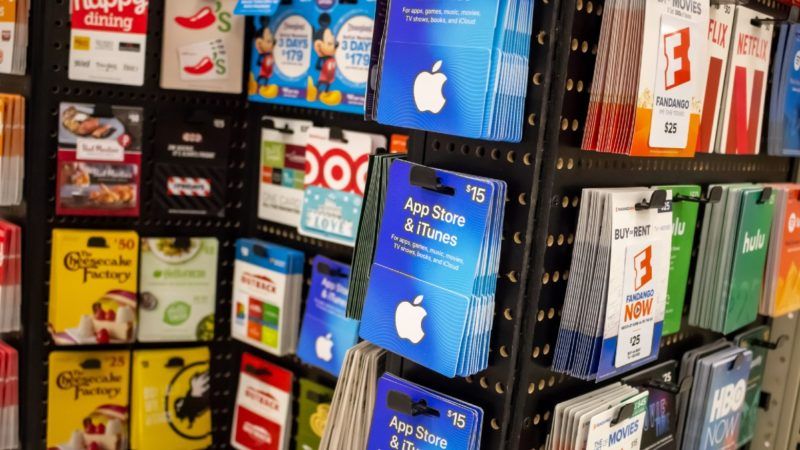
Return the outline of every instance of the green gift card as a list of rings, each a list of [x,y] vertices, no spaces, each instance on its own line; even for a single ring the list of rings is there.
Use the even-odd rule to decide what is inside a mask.
[[[662,335],[668,335],[678,332],[680,328],[690,265],[699,207],[698,202],[688,201],[673,201],[673,232],[668,286],[667,291],[665,312]],[[657,189],[667,189],[672,191],[673,199],[680,195],[697,198],[701,196],[701,187],[696,185],[677,185],[675,186],[658,186]]]
[[[734,254],[723,333],[728,334],[750,323],[756,319],[762,290],[762,282],[772,224],[775,199],[773,194],[767,201],[761,202],[763,187],[758,187],[743,191],[739,219],[739,224],[735,242]]]
[[[297,450],[316,450],[319,446],[327,422],[330,405],[334,393],[333,389],[327,387],[306,379],[300,379],[300,394],[299,401],[298,424],[295,438]]]
[[[740,448],[752,440],[756,426],[762,385],[768,349],[762,345],[754,345],[755,340],[765,342],[769,340],[769,326],[759,326],[736,336],[735,341],[741,347],[751,350],[753,355],[742,412],[739,435],[736,448]]]

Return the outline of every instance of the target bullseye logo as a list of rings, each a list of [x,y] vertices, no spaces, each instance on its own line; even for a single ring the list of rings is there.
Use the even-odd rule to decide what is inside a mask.
[[[363,195],[366,184],[366,180],[369,156],[364,154],[354,161],[349,153],[339,148],[330,149],[321,156],[318,149],[310,145],[306,148],[306,165],[305,186],[313,185],[344,192],[350,192]]]

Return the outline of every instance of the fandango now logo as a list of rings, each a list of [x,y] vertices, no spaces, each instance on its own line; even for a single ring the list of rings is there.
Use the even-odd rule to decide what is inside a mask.
[[[745,254],[761,250],[764,248],[766,241],[766,237],[759,228],[753,236],[749,235],[746,231],[744,238],[742,253]]]
[[[633,421],[624,427],[617,430],[611,433],[608,440],[609,446],[618,445],[637,433],[639,429],[639,421]]]
[[[635,276],[634,285],[634,289],[638,291],[651,281],[653,276],[653,272],[651,260],[652,260],[652,246],[648,246],[633,257]]]
[[[665,89],[670,90],[691,81],[691,65],[689,57],[690,43],[690,30],[689,27],[664,35],[664,39],[663,46],[666,59],[665,78]]]

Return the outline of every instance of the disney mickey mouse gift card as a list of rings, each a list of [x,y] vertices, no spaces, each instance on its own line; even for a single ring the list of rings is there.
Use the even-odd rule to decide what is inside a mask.
[[[282,2],[272,16],[254,17],[256,36],[254,40],[248,88],[248,94],[251,101],[265,102],[324,109],[361,114],[364,110],[375,10],[375,0],[358,0],[349,2]],[[325,7],[317,6],[323,3],[330,5]]]

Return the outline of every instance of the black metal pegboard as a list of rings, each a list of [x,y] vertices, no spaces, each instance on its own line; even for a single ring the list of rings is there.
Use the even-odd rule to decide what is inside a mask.
[[[596,388],[594,383],[584,382],[550,370],[570,268],[575,229],[579,213],[581,189],[587,187],[645,186],[664,184],[694,183],[706,186],[711,183],[732,182],[774,182],[791,180],[795,163],[792,159],[758,156],[698,155],[694,159],[638,158],[583,151],[578,148],[582,139],[603,11],[603,1],[565,0],[563,25],[553,66],[556,82],[553,86],[553,101],[562,103],[551,109],[551,121],[546,138],[539,209],[536,213],[533,263],[529,274],[529,303],[523,331],[524,340],[519,355],[519,377],[516,389],[517,401],[510,448],[542,449],[550,429],[553,407],[558,403]],[[720,336],[688,325],[685,320],[679,333],[662,338],[659,360],[679,358],[682,353]],[[779,15],[784,8],[771,1],[751,2],[756,9]],[[691,300],[688,291],[685,312]]]
[[[497,286],[495,316],[490,345],[489,368],[470,377],[450,379],[437,374],[426,368],[407,360],[400,361],[399,374],[405,378],[480,406],[485,411],[481,449],[502,449],[511,448],[509,441],[514,415],[512,407],[517,395],[515,391],[517,357],[521,343],[520,329],[526,306],[526,278],[532,247],[532,221],[538,198],[538,177],[541,162],[544,136],[550,105],[548,101],[552,76],[550,65],[555,48],[561,0],[535,0],[529,78],[523,124],[523,140],[517,144],[474,140],[433,133],[427,133],[422,154],[412,159],[430,166],[503,180],[508,183],[499,276]]]
[[[63,0],[36,1],[31,6],[31,57],[29,64],[33,87],[29,103],[27,163],[27,235],[32,237],[25,252],[23,284],[26,294],[23,310],[25,341],[23,354],[27,361],[22,372],[22,426],[23,446],[27,449],[45,448],[47,407],[47,362],[50,351],[71,349],[54,346],[47,331],[51,237],[53,228],[134,229],[142,236],[213,236],[220,240],[216,310],[215,340],[207,344],[211,352],[212,384],[213,448],[229,448],[231,419],[238,375],[239,349],[230,339],[231,293],[230,285],[235,238],[239,237],[250,191],[245,186],[246,160],[246,103],[243,96],[163,90],[159,88],[163,0],[150,0],[145,84],[142,88],[72,81],[67,76],[70,35],[69,1]],[[139,106],[144,109],[140,203],[141,213],[139,218],[85,217],[55,216],[55,203],[58,124],[58,105],[63,101]],[[232,121],[232,139],[228,153],[226,208],[223,218],[169,218],[158,214],[152,204],[153,154],[157,112],[164,108],[202,109],[228,116]],[[192,347],[204,344],[135,344],[119,346],[94,346],[90,348],[121,348],[126,349]]]

